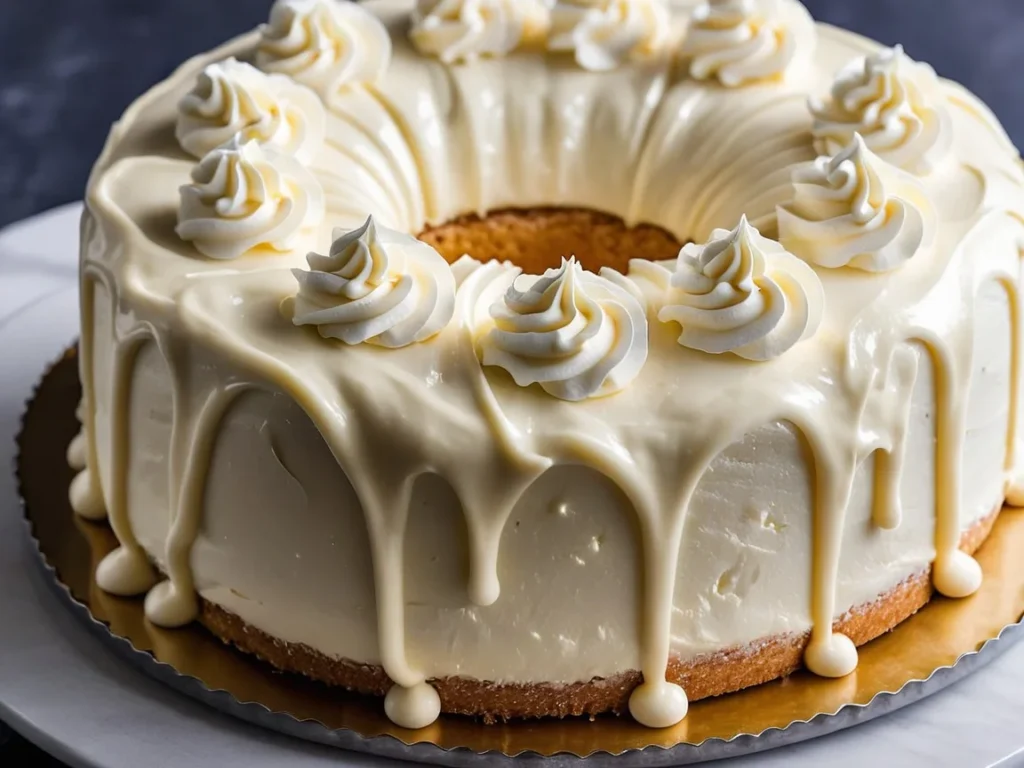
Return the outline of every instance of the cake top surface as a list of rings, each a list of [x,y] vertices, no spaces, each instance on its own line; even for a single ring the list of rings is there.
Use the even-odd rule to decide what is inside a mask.
[[[243,283],[240,275],[257,272],[274,302],[293,294],[307,310],[296,321],[334,340],[359,339],[345,355],[365,355],[407,372],[444,354],[429,341],[450,322],[458,276],[436,278],[442,312],[423,330],[377,343],[379,282],[408,277],[394,317],[424,312],[422,277],[439,264],[424,247],[396,246],[398,239],[465,213],[553,205],[599,210],[664,228],[687,246],[674,264],[634,261],[628,269],[588,269],[587,259],[556,275],[522,277],[514,290],[539,279],[573,317],[611,318],[590,293],[612,294],[652,337],[643,349],[670,369],[660,376],[651,360],[630,367],[630,382],[605,363],[571,399],[582,400],[634,386],[664,393],[672,370],[683,365],[693,386],[702,374],[743,380],[746,360],[773,361],[784,379],[848,335],[868,306],[882,316],[910,311],[921,287],[940,281],[955,247],[986,210],[1003,204],[999,191],[1021,181],[1013,149],[990,113],[969,94],[895,50],[813,22],[797,2],[712,2],[681,13],[662,3],[494,3],[502,12],[485,13],[473,3],[376,0],[365,9],[342,3],[290,0],[276,4],[266,27],[192,61],[132,107],[116,128],[90,183],[90,207],[115,213],[141,290],[169,302],[201,281]],[[497,295],[476,319],[482,356],[516,368],[511,378],[545,385],[537,376],[577,375],[585,362],[526,373],[537,307],[521,307],[518,325],[508,305],[522,294]],[[373,216],[372,263],[384,271],[362,286],[363,296],[320,290],[338,271],[312,268],[336,238],[364,229]],[[546,319],[593,359],[610,334],[627,344],[614,318],[596,323],[595,337],[578,334],[549,305]],[[371,325],[342,331],[341,317],[372,317]],[[506,264],[495,270],[505,292],[516,269]],[[320,349],[330,348],[301,328],[291,332]],[[515,397],[536,402],[532,386]],[[593,405],[607,417],[613,401]]]

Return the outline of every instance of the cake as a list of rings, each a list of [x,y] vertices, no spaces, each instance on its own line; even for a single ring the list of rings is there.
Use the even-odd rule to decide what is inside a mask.
[[[978,98],[896,49],[814,21],[796,0],[722,0],[691,4],[646,0],[276,0],[266,25],[190,61],[132,105],[114,127],[89,180],[81,231],[81,433],[69,448],[76,513],[109,522],[120,544],[95,571],[98,587],[117,596],[144,596],[147,619],[164,628],[200,621],[219,638],[282,669],[378,697],[397,726],[423,728],[445,711],[493,720],[619,712],[655,729],[682,721],[689,702],[778,678],[804,666],[817,675],[842,678],[857,667],[857,647],[895,626],[939,594],[967,598],[983,578],[973,556],[1005,501],[1020,502],[1021,249],[1024,244],[1024,174],[1011,141]]]

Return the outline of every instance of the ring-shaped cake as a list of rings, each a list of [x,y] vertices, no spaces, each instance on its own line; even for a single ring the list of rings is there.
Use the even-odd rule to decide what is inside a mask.
[[[500,718],[629,711],[645,726],[666,727],[684,718],[688,701],[770,680],[803,665],[836,678],[856,668],[856,646],[893,627],[939,591],[958,598],[976,590],[982,574],[971,556],[1006,498],[1019,502],[1020,292],[1024,178],[1015,148],[977,98],[902,53],[818,23],[794,0],[720,0],[679,9],[659,0],[393,0],[277,0],[267,26],[192,60],[130,107],[113,131],[90,179],[82,228],[82,434],[69,448],[74,508],[88,518],[108,517],[121,546],[98,566],[97,584],[116,595],[146,594],[146,616],[165,627],[201,620],[217,635],[290,671],[380,696],[396,724],[422,728],[442,711]]]

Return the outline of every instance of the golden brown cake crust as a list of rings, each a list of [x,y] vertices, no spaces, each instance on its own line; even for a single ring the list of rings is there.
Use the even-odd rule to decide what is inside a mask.
[[[586,269],[596,272],[603,266],[610,266],[625,274],[630,259],[671,260],[678,256],[682,244],[667,231],[657,226],[645,224],[630,228],[619,217],[586,209],[552,207],[525,210],[511,209],[491,211],[483,218],[476,215],[462,216],[444,224],[428,228],[418,238],[433,246],[451,263],[466,253],[481,261],[508,260],[532,274],[540,274],[546,269],[559,267],[561,258],[575,255]]]
[[[532,683],[495,684],[466,678],[443,678],[431,681],[440,695],[442,712],[478,716],[487,722],[517,718],[556,717],[626,711],[629,695],[641,678],[640,671],[632,670],[612,677],[570,684]],[[671,659],[667,677],[683,687],[691,701],[735,691],[787,675],[799,668],[809,634],[776,635],[750,644],[682,662]],[[372,695],[383,696],[392,684],[381,666],[332,659],[305,645],[285,643],[245,624],[241,619],[216,605],[203,600],[201,622],[221,640],[257,656],[282,670],[302,674],[315,680]],[[909,578],[872,603],[856,607],[835,622],[834,627],[861,645],[887,632],[922,608],[932,596],[930,573],[926,571]],[[971,554],[987,539],[1001,506],[963,533],[960,547]]]

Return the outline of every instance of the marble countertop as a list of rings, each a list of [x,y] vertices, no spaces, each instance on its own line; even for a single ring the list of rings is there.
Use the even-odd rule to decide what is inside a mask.
[[[268,0],[7,0],[0,23],[0,226],[81,197],[89,169],[112,123],[136,96],[169,74],[183,60],[259,23],[267,16]],[[931,62],[942,75],[962,82],[991,105],[1019,147],[1024,141],[1024,103],[1018,78],[1024,67],[1024,1],[1012,0],[804,0],[816,18],[861,32],[888,44],[903,43],[911,57]]]

